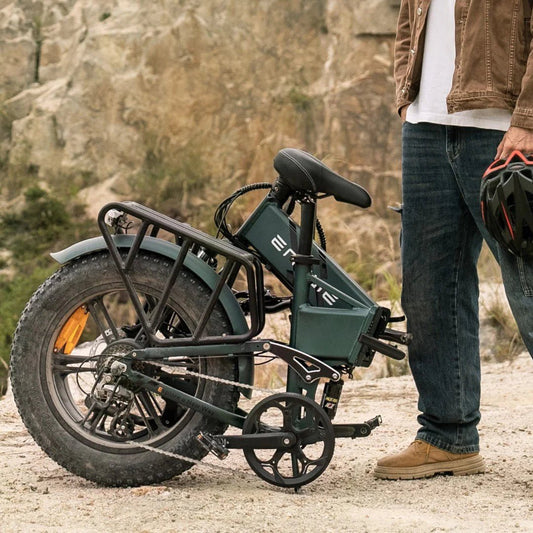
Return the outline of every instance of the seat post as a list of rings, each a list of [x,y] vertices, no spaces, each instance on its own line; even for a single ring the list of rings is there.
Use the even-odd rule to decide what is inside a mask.
[[[311,255],[316,221],[316,200],[310,198],[309,200],[301,202],[301,217],[300,232],[298,248],[298,253],[301,255]]]
[[[311,256],[312,252],[313,240],[316,212],[316,204],[314,199],[301,201],[301,209],[300,232],[298,246],[298,253],[293,258],[294,283],[293,288],[293,303],[292,307],[293,319],[291,326],[291,343],[293,339],[293,334],[297,325],[298,309],[303,305],[307,303],[309,298],[309,286],[308,275],[311,270],[312,264]]]

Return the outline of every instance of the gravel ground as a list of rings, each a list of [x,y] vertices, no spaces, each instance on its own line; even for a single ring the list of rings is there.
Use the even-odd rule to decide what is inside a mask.
[[[482,422],[480,426],[482,449],[489,469],[484,475],[461,477],[441,476],[430,479],[407,481],[386,481],[373,479],[372,470],[377,458],[410,444],[416,430],[416,392],[410,376],[347,382],[335,422],[360,422],[381,413],[384,423],[365,439],[338,439],[332,462],[324,474],[297,494],[268,485],[252,474],[240,451],[233,451],[222,464],[211,455],[204,461],[224,465],[229,470],[215,470],[205,466],[196,466],[183,475],[161,485],[121,489],[103,488],[70,474],[50,460],[35,444],[24,429],[9,393],[0,402],[0,529],[1,533],[22,532],[109,532],[128,531],[161,533],[175,531],[210,532],[250,531],[255,532],[386,532],[473,531],[478,532],[533,531],[533,362],[525,352],[512,363],[485,363],[483,369]]]

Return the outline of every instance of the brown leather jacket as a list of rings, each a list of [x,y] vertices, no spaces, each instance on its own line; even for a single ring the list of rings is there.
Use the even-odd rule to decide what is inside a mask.
[[[447,99],[449,113],[468,109],[497,108],[509,109],[513,112],[511,121],[512,125],[533,130],[533,52],[531,48],[531,18],[533,7],[533,0],[455,0],[456,38],[456,61],[452,87]],[[412,102],[418,93],[420,82],[426,21],[430,0],[401,0],[395,49],[395,74],[398,109]]]

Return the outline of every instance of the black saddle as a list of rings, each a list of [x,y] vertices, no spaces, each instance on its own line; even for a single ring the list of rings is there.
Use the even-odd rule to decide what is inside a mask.
[[[274,159],[274,168],[279,173],[280,179],[294,191],[316,194],[323,193],[329,195],[333,195],[336,200],[365,208],[371,205],[371,197],[364,188],[344,178],[330,169],[319,160],[307,152],[292,148],[284,148],[278,152]]]

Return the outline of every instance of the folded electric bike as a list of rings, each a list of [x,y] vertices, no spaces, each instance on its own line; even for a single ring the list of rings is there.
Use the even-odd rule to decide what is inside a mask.
[[[199,462],[210,451],[222,459],[233,449],[242,449],[249,466],[260,478],[274,485],[296,489],[323,474],[333,456],[336,437],[367,437],[381,422],[380,416],[362,423],[333,424],[345,376],[350,376],[355,367],[369,367],[376,351],[398,360],[405,355],[396,345],[408,345],[410,334],[389,328],[390,311],[376,304],[326,252],[324,235],[316,217],[317,201],[325,196],[366,209],[372,200],[362,187],[339,176],[310,154],[296,149],[282,149],[273,160],[278,176],[274,183],[247,185],[221,203],[214,216],[220,238],[214,237],[135,202],[114,202],[103,207],[97,220],[102,236],[80,242],[51,256],[63,266],[38,288],[23,312],[14,336],[11,358],[12,389],[21,417],[34,439],[51,458],[75,474],[104,485],[129,486],[159,482],[178,475]],[[246,413],[239,405],[240,398],[252,398],[255,364],[275,357],[287,365],[286,391],[265,396]],[[267,190],[266,196],[235,232],[225,220],[234,201],[245,193],[262,188]],[[261,337],[266,313],[290,309],[290,342]],[[290,296],[276,296],[264,288],[264,269],[279,280]]]

